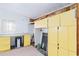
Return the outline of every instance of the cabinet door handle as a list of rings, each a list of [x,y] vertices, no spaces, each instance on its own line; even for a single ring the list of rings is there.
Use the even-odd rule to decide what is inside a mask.
[[[59,49],[59,47],[56,48]]]
[[[57,49],[59,49],[59,43],[57,43]]]
[[[56,45],[59,46],[59,43]]]
[[[59,29],[59,26],[56,28]]]

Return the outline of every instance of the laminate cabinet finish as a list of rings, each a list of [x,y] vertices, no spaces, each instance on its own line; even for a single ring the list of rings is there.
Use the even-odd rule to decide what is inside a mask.
[[[8,36],[0,36],[0,51],[5,51],[10,50],[10,37]]]

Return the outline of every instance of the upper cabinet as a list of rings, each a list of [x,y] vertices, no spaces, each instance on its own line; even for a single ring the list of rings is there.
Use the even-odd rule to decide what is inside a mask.
[[[41,20],[40,19],[35,21],[34,24],[35,22],[34,26],[35,24],[35,28],[47,28],[47,18]]]
[[[58,26],[73,26],[74,25],[75,27],[76,23],[76,9],[72,9],[72,10],[67,11],[59,14],[48,17],[40,20],[41,19],[39,19],[34,22],[35,24],[34,23],[35,27],[36,28],[45,28],[50,27],[50,28]],[[49,23],[50,23],[50,24],[49,25]]]
[[[52,27],[50,28],[57,26],[71,26],[76,25],[76,9],[72,9],[72,10],[67,11],[59,14],[48,17],[48,24],[49,22],[48,27]]]
[[[48,27],[53,28],[51,27],[55,27],[60,25],[60,15],[53,15],[55,16],[50,16],[48,19]]]
[[[61,13],[60,15],[61,17],[60,16],[61,22],[61,26],[71,26],[76,25],[76,9],[71,9],[73,10],[70,10],[66,12]]]

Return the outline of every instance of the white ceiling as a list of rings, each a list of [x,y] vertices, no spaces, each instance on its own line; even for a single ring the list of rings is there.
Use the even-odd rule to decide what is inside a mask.
[[[17,19],[22,19],[23,17],[27,17],[36,18],[44,14],[52,11],[67,5],[70,3],[16,3],[18,4],[14,3],[0,3],[0,19],[14,19],[12,20]]]

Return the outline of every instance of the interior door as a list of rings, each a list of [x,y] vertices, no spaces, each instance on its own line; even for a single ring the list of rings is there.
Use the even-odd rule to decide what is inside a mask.
[[[18,36],[16,37],[15,38],[15,47],[18,48],[23,46],[23,42],[22,39],[23,41],[22,36]]]

